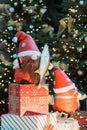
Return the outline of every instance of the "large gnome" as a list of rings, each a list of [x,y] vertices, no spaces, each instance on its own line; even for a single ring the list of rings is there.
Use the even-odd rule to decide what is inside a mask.
[[[75,86],[75,85],[64,72],[64,71],[61,70],[59,66],[54,66],[53,70],[54,68],[54,91],[55,95],[54,100],[54,109],[61,112],[73,112],[77,110],[79,106],[79,97],[81,96],[80,92],[79,94]]]
[[[19,33],[18,31],[13,39],[14,42],[14,39],[17,39],[17,43],[15,44],[18,44],[18,53],[16,59],[13,64],[14,64],[15,72],[14,76],[16,83],[20,83],[23,84],[27,83],[32,84],[38,84],[40,79],[40,78],[39,74],[35,73],[34,72],[39,68],[40,60],[40,52],[35,42],[31,36],[27,34],[26,35],[23,31],[19,31]]]

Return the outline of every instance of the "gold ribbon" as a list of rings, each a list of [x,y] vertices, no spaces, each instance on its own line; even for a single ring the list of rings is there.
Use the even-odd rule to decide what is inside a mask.
[[[59,29],[57,34],[57,38],[58,37],[63,33],[66,28],[68,28],[68,33],[70,33],[72,29],[74,19],[73,21],[73,19],[70,15],[69,17],[64,18],[59,21],[60,24]]]

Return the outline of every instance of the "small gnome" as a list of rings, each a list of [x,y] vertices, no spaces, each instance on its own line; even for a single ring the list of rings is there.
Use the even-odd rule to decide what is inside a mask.
[[[15,44],[18,44],[18,53],[16,57],[16,58],[13,63],[14,65],[15,71],[14,78],[16,82],[16,83],[25,84],[38,84],[40,79],[40,78],[39,74],[35,73],[34,72],[39,68],[40,60],[40,52],[35,42],[31,36],[27,34],[26,35],[23,31],[19,31],[19,33],[18,31],[13,39],[14,42],[15,42],[14,40],[17,39],[17,43]]]
[[[53,71],[54,69],[54,91],[55,95],[54,100],[54,109],[61,112],[74,112],[78,109],[79,105],[79,99],[81,96],[82,95],[78,92],[76,87],[75,86],[75,85],[64,72],[65,71],[63,71],[58,67],[60,66],[54,66]]]

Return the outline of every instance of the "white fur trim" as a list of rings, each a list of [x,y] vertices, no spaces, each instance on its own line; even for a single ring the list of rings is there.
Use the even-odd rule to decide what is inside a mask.
[[[66,86],[63,88],[56,88],[58,89],[54,88],[54,92],[57,93],[61,93],[66,92],[72,89],[76,89],[74,82],[73,84],[69,85],[70,86]]]
[[[40,56],[42,54],[38,51],[26,51],[18,53],[18,57],[25,56],[34,56],[32,55]]]
[[[58,99],[62,99],[60,98],[66,99],[75,98],[77,97],[71,96],[56,96],[53,98]]]

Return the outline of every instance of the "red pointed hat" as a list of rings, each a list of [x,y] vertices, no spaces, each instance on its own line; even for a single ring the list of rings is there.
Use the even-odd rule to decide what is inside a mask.
[[[18,31],[20,32],[17,32],[15,36],[19,42],[18,53],[18,57],[30,55],[30,56],[35,55],[36,56],[40,56],[40,52],[35,42],[31,36],[27,34],[22,31]]]
[[[64,72],[65,71],[61,70],[59,66],[54,66],[53,71],[54,69],[54,92],[57,93],[65,92],[70,90],[71,89],[75,88],[76,89],[75,85],[74,84]]]

